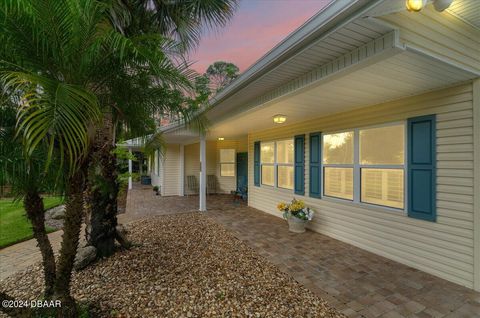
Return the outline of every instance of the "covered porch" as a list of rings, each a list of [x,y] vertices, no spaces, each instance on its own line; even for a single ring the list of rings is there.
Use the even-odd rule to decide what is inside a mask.
[[[476,317],[480,311],[480,293],[369,252],[324,235],[309,230],[300,236],[289,232],[285,223],[282,219],[243,204],[233,204],[230,195],[219,195],[206,197],[209,210],[206,216],[221,225],[268,261],[274,264],[282,271],[292,276],[298,282],[325,300],[335,309],[349,317]],[[122,216],[122,221],[169,214],[186,213],[198,210],[198,197],[157,197],[150,191],[134,188],[129,194],[126,214]]]
[[[477,43],[472,43],[471,38],[478,38],[478,30],[448,13],[438,14],[432,7],[415,16],[391,5],[392,1],[380,6],[367,6],[348,18],[339,16],[336,24],[327,19],[339,2],[317,15],[275,47],[210,101],[211,106],[204,114],[212,124],[204,135],[192,133],[180,125],[163,128],[167,143],[178,148],[180,168],[170,184],[164,176],[164,189],[180,187],[179,195],[185,195],[186,149],[193,143],[198,150],[194,152],[192,166],[199,179],[198,209],[207,211],[208,172],[211,161],[218,168],[222,163],[209,156],[209,142],[247,140],[248,166],[248,206],[278,216],[276,207],[279,202],[299,198],[317,214],[309,225],[310,229],[390,259],[476,290],[480,288],[479,218],[478,183],[478,166],[479,71]],[[371,149],[389,153],[396,160],[368,159],[368,150],[363,159],[362,143]],[[384,137],[390,128],[397,132],[394,138],[376,138],[361,140],[360,135],[369,131],[375,136]],[[343,156],[330,160],[327,151],[337,149]],[[324,141],[328,139],[340,138],[338,143]],[[396,150],[385,150],[386,145],[393,146]],[[418,169],[417,162],[429,170]],[[465,48],[462,56],[458,51],[459,47]]]
[[[138,167],[144,166],[144,175],[149,176],[151,180],[151,186],[157,186],[160,196],[185,196],[195,198],[198,208],[202,211],[206,211],[206,200],[209,195],[237,193],[240,199],[246,201],[248,190],[248,142],[247,135],[224,138],[214,137],[208,134],[200,135],[187,131],[180,131],[179,133],[165,134],[165,149],[156,151],[153,158],[144,158],[137,154],[143,151],[143,139],[138,138],[129,140],[125,143],[118,145],[126,148],[132,153],[136,153],[137,157],[142,157],[145,164],[138,163],[128,160],[129,173],[134,174],[139,171]],[[129,180],[129,190],[136,187],[135,182],[130,175]]]
[[[302,29],[281,43],[212,100],[212,106],[205,114],[212,124],[206,136],[195,136],[200,142],[200,161],[203,172],[209,159],[202,156],[202,140],[233,139],[248,135],[249,206],[277,216],[276,205],[298,197],[317,213],[308,225],[310,229],[390,259],[468,287],[478,289],[480,285],[478,211],[472,177],[475,173],[474,154],[478,152],[474,146],[478,136],[474,131],[478,116],[478,69],[454,60],[451,55],[451,43],[466,41],[452,33],[443,37],[433,34],[447,49],[443,52],[432,52],[407,36],[413,23],[443,26],[435,12],[426,11],[421,17],[399,13],[390,15],[387,10],[381,14],[356,19],[307,41],[293,53],[286,49],[288,40],[303,42]],[[394,139],[371,141],[372,149],[382,150],[387,145],[400,149],[397,154],[399,165],[390,159],[386,165],[379,160],[361,162],[360,133],[379,128],[377,136],[385,136],[386,126],[395,127],[398,133]],[[413,182],[414,154],[408,146],[427,137],[430,152],[423,157],[429,160],[431,172],[422,189],[429,189],[428,195],[421,195],[418,189],[423,182]],[[340,144],[348,144],[348,159],[327,160],[324,138],[335,138],[346,136]],[[408,124],[429,117],[430,121],[422,139],[408,131]],[[180,127],[173,127],[165,132],[174,139],[189,134]],[[414,214],[413,202],[418,202],[429,219]],[[199,206],[202,211],[206,209],[204,192],[200,191]],[[424,27],[418,29],[426,39],[431,36]],[[459,30],[478,34],[464,25],[460,25]],[[456,24],[454,17],[446,16],[441,18]],[[387,194],[398,203],[385,202]],[[399,173],[392,177],[385,181],[390,172]],[[397,25],[404,19],[412,24]],[[368,168],[377,169],[370,177]],[[287,180],[295,180],[294,187]]]

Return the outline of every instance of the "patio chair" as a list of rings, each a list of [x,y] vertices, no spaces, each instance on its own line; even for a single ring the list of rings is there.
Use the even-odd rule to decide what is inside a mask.
[[[217,194],[217,186],[218,184],[217,179],[215,175],[207,175],[207,194]]]
[[[235,194],[234,195],[234,203],[238,203],[240,201],[244,201],[246,202],[248,198],[248,183],[247,176],[245,175],[239,175],[237,181],[237,189],[231,193]]]
[[[188,191],[187,195],[191,194],[193,191],[193,194],[198,194],[199,186],[198,188],[197,178],[194,176],[187,176],[187,187]]]
[[[239,187],[236,191],[232,191],[233,197],[233,204],[238,203],[241,201],[242,201],[246,202],[248,198],[248,186],[242,186],[244,187]]]

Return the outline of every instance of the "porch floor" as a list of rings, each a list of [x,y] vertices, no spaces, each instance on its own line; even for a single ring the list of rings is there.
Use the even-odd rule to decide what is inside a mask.
[[[312,291],[316,293],[339,311],[350,317],[480,317],[480,293],[371,253],[329,237],[310,231],[300,235],[288,232],[286,224],[282,219],[249,207],[242,203],[234,203],[231,195],[210,195],[207,199],[207,215],[227,229],[283,271],[289,274]],[[129,193],[126,214],[121,217],[125,221],[156,215],[198,211],[198,196],[182,197],[166,197],[154,196],[153,191],[136,188]]]

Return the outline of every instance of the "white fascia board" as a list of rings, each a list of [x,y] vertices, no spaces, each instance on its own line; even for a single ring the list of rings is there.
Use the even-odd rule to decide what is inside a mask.
[[[311,18],[272,49],[261,58],[221,92],[213,97],[210,101],[210,105],[214,107],[218,104],[250,83],[264,74],[285,63],[299,53],[310,47],[331,33],[364,14],[386,0],[337,0],[331,2],[328,6]]]

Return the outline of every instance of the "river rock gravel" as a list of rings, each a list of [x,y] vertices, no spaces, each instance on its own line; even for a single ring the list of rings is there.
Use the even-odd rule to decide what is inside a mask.
[[[325,302],[232,235],[221,226],[205,216],[197,212],[150,218],[132,223],[127,226],[129,237],[135,244],[130,250],[120,250],[112,257],[100,260],[73,275],[72,292],[77,300],[90,304],[92,309],[92,317],[303,317],[345,317],[328,306]],[[0,290],[6,291],[18,299],[39,299],[43,282],[40,265],[36,264],[24,272],[18,273],[0,282]]]

